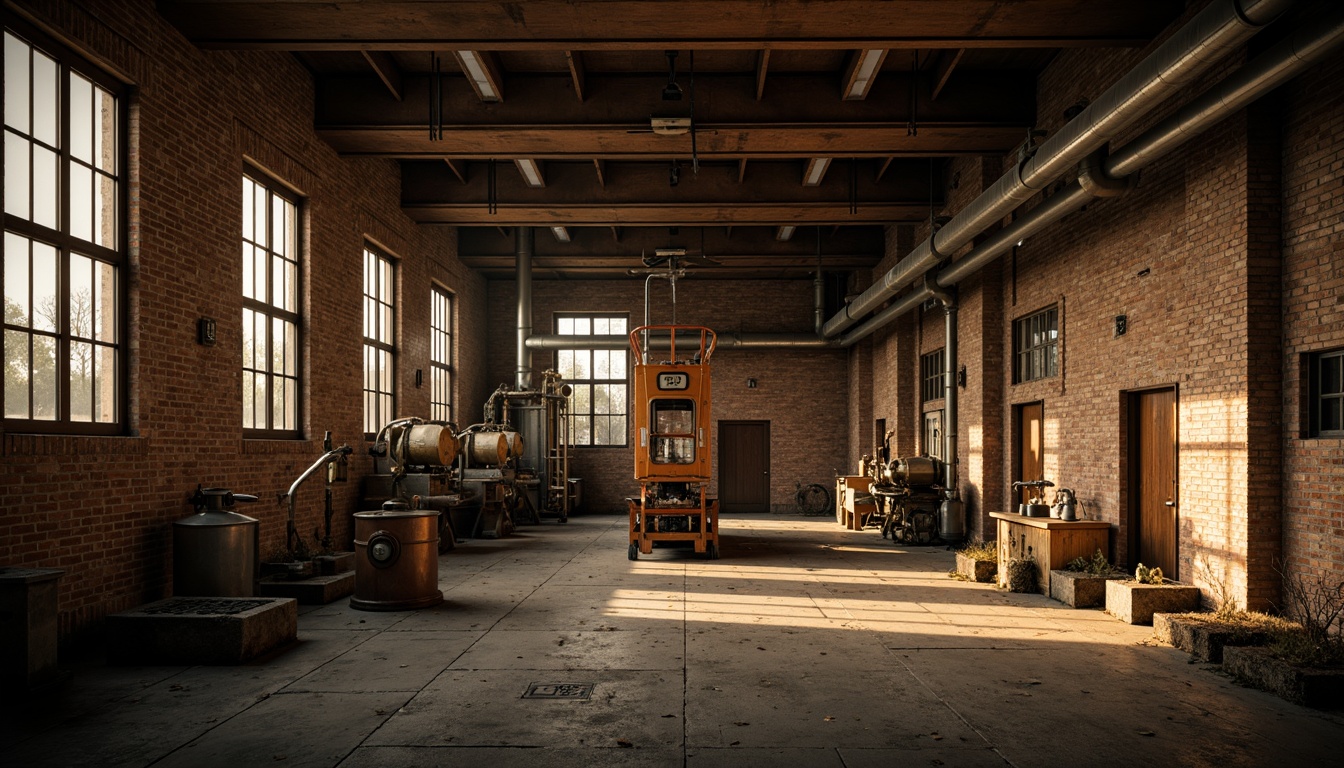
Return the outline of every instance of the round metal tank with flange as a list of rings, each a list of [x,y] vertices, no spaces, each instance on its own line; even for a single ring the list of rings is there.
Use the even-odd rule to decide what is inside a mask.
[[[414,464],[440,466],[451,466],[456,459],[459,449],[458,441],[450,429],[438,424],[424,424],[410,426],[406,437],[408,458],[410,463]]]
[[[174,596],[254,597],[257,573],[259,520],[227,510],[236,499],[252,501],[255,497],[233,494],[226,489],[211,488],[199,492],[200,512],[175,522],[173,529],[173,549],[174,571],[173,592]]]
[[[525,446],[523,436],[519,432],[507,431],[503,433],[509,449],[509,456],[516,458],[520,457],[524,454]]]
[[[499,466],[505,464],[509,455],[509,445],[504,433],[500,432],[476,432],[468,435],[466,442],[466,450],[470,463],[479,466]]]
[[[895,459],[889,464],[889,473],[893,479],[909,485],[932,485],[939,481],[942,470],[942,463],[935,458],[918,456]]]
[[[403,503],[387,502],[381,511],[355,513],[356,578],[354,595],[350,601],[351,607],[359,610],[380,611],[412,610],[437,605],[444,600],[438,585],[439,512],[434,510],[413,510]]]

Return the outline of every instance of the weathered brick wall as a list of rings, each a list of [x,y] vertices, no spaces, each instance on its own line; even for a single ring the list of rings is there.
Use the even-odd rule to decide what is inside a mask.
[[[794,482],[830,484],[834,470],[847,465],[848,437],[845,415],[849,387],[843,350],[743,350],[721,349],[712,357],[713,419],[718,420],[770,420],[771,506],[774,511],[793,511]],[[676,320],[681,324],[705,324],[720,333],[812,333],[812,282],[808,281],[737,281],[691,278],[678,281]],[[554,312],[596,312],[629,313],[631,329],[643,322],[643,283],[638,281],[581,281],[533,280],[533,326],[536,333],[552,333]],[[595,512],[625,511],[623,499],[639,491],[633,477],[633,447],[578,447],[571,456],[571,473],[584,481],[585,509]],[[509,279],[489,282],[489,369],[491,382],[513,382],[516,329],[516,284]],[[651,291],[652,323],[671,322],[670,293],[665,281],[654,281]],[[533,366],[538,373],[552,365],[551,353],[535,352]],[[717,425],[714,438],[714,477],[709,492],[717,494]],[[757,388],[747,389],[747,378],[757,379]]]
[[[129,436],[108,438],[4,434],[0,489],[0,561],[8,565],[66,568],[60,590],[61,628],[65,639],[101,617],[171,593],[171,522],[190,513],[185,500],[198,483],[258,494],[261,502],[240,510],[261,519],[262,554],[283,548],[285,515],[276,498],[320,453],[323,430],[355,447],[350,483],[336,486],[334,533],[338,542],[350,541],[349,515],[356,510],[360,474],[369,469],[361,414],[361,253],[367,236],[399,256],[398,413],[428,415],[428,388],[415,389],[414,371],[428,368],[429,284],[437,281],[458,297],[458,407],[484,398],[484,281],[458,262],[455,229],[418,227],[401,212],[399,170],[393,161],[341,158],[313,134],[311,74],[287,54],[196,50],[144,2],[100,2],[96,18],[75,5],[53,0],[24,4],[39,19],[97,59],[126,74],[137,87],[127,102],[131,117],[128,297]],[[247,161],[302,191],[304,213],[303,440],[244,440],[241,427],[241,174]],[[316,480],[299,492],[298,528],[306,536],[322,524],[322,493]],[[196,343],[196,320],[204,315],[218,319],[218,345],[207,348]]]

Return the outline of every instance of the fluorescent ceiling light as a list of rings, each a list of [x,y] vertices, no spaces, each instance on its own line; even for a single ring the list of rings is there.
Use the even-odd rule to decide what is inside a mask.
[[[776,235],[776,241],[788,241],[792,236],[796,228],[794,225],[785,225],[778,228]]]
[[[478,51],[455,51],[464,69],[475,85],[482,101],[495,102],[499,101],[501,97],[482,57]]]
[[[831,158],[813,158],[809,160],[808,165],[805,171],[803,182],[803,186],[816,186],[820,185],[831,162]]]
[[[546,186],[543,178],[539,164],[535,160],[527,158],[514,160],[518,169],[524,178],[526,184],[530,187],[538,188]]]
[[[563,243],[568,243],[571,241],[571,237],[566,227],[562,226],[554,226],[550,228],[557,241]]]
[[[856,100],[865,98],[878,68],[888,52],[884,49],[867,49],[858,54],[859,59],[856,65],[852,80],[845,98],[851,100]]]

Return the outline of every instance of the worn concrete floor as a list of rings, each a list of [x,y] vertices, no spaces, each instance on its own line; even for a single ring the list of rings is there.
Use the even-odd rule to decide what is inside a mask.
[[[1308,710],[1238,685],[1179,651],[1149,643],[1150,628],[1126,626],[1097,610],[1075,611],[1039,595],[1017,595],[948,578],[953,556],[946,549],[897,548],[873,531],[846,532],[828,518],[741,516],[723,520],[722,560],[702,561],[685,550],[660,549],[636,562],[627,561],[625,517],[579,516],[566,525],[544,524],[502,541],[470,541],[439,560],[444,605],[416,612],[368,613],[337,604],[301,610],[298,644],[265,661],[239,667],[120,667],[80,664],[68,692],[53,707],[6,709],[0,733],[0,764],[7,766],[548,766],[769,766],[1197,766],[1342,765],[1344,717]],[[531,683],[592,683],[590,701],[559,701],[520,698]]]

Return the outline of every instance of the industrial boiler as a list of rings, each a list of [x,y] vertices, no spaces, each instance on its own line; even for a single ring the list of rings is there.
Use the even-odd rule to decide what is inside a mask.
[[[641,553],[650,555],[654,542],[691,542],[695,552],[714,560],[719,557],[718,501],[707,496],[711,475],[711,387],[709,363],[717,342],[715,332],[703,326],[643,325],[629,333],[635,359],[634,374],[635,479],[640,483],[640,496],[629,499],[629,559],[636,560]]]

